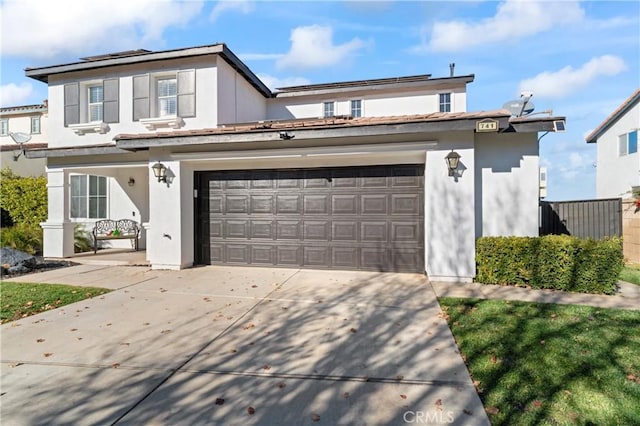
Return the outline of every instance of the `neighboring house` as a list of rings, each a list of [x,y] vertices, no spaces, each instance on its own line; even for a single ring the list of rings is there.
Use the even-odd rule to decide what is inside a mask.
[[[592,132],[586,138],[586,143],[597,143],[596,178],[596,193],[598,198],[613,198],[617,197],[630,198],[632,186],[640,186],[640,157],[638,153],[638,139],[640,128],[640,89],[638,89],[624,102]]]
[[[7,107],[0,108],[0,164],[2,168],[8,167],[16,174],[22,176],[41,176],[45,175],[46,160],[44,158],[30,159],[23,154],[23,149],[42,148],[47,148],[47,127],[48,108],[46,99],[43,104]],[[30,140],[21,146],[11,136],[15,133],[25,134]],[[19,137],[15,138],[20,141]]]
[[[474,80],[473,75],[432,78],[426,75],[288,87],[272,92],[223,44],[158,52],[142,50],[85,58],[80,62],[26,70],[26,75],[48,84],[50,112],[49,148],[29,152],[29,156],[48,159],[49,217],[44,224],[44,256],[65,258],[73,253],[73,228],[76,221],[90,224],[98,218],[133,219],[143,223],[147,259],[154,268],[180,269],[196,264],[214,264],[425,272],[434,280],[471,280],[475,275],[475,238],[484,235],[538,235],[539,166],[538,131],[553,131],[560,117],[513,118],[508,111],[466,112],[466,85]],[[458,166],[450,172],[445,158],[460,155]]]

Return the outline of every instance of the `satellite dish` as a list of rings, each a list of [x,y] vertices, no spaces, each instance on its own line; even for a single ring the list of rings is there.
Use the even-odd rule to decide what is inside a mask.
[[[514,100],[508,101],[503,105],[503,108],[509,111],[512,116],[518,117],[531,114],[535,110],[535,105],[530,100],[525,102],[525,101],[521,99]]]
[[[9,133],[14,142],[20,144],[25,143],[31,140],[31,135],[21,132],[11,132]]]

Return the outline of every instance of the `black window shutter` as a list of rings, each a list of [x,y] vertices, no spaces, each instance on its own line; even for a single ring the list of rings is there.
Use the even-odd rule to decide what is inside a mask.
[[[133,120],[138,121],[142,119],[150,117],[150,79],[148,74],[135,76],[133,78]]]
[[[119,78],[114,78],[112,79],[103,80],[103,92],[104,96],[103,101],[103,121],[106,123],[119,123]]]
[[[195,97],[196,89],[195,70],[186,70],[177,72],[177,89],[178,93],[177,100],[178,104],[177,109],[177,115],[180,117],[192,117],[196,116]]]
[[[78,124],[80,121],[79,89],[79,82],[64,84],[64,123],[65,127],[71,124]]]

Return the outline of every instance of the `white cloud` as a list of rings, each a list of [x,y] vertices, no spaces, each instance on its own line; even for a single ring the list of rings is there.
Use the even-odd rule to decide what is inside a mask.
[[[203,5],[203,1],[145,0],[128,1],[124,0],[61,0],[51,1],[29,0],[9,0],[2,3],[0,14],[2,18],[2,54],[10,56],[47,58],[62,54],[89,54],[104,49],[131,49],[161,39],[163,33],[168,27],[184,25],[197,16]]]
[[[309,80],[303,77],[292,77],[280,78],[276,77],[266,74],[259,74],[257,75],[264,84],[272,90],[283,87],[305,85],[310,84]]]
[[[246,53],[242,54],[237,55],[241,60],[246,61],[273,60],[281,58],[285,55],[284,54],[272,53]]]
[[[431,28],[425,27],[421,29],[422,44],[411,48],[414,53],[461,51],[473,47],[490,43],[513,41],[545,31],[549,30],[554,27],[584,20],[585,12],[576,1],[566,1],[542,2],[523,0],[508,0],[498,5],[495,16],[476,22],[457,21],[435,22]],[[427,42],[428,31],[431,30],[431,40]]]
[[[530,90],[534,93],[536,97],[559,98],[569,95],[586,86],[595,79],[600,76],[613,76],[625,71],[627,67],[624,61],[620,57],[609,55],[603,55],[605,56],[595,57],[577,69],[567,66],[557,71],[552,72],[548,71],[543,72],[532,78],[521,81],[519,85],[520,90]]]
[[[312,26],[294,28],[290,37],[292,44],[290,50],[281,58],[276,62],[276,66],[281,69],[284,68],[305,69],[325,67],[337,64],[347,59],[367,44],[357,37],[348,42],[340,45],[333,45],[333,31],[331,27],[327,26],[312,25]]]
[[[253,3],[247,0],[219,0],[211,11],[210,18],[211,21],[215,21],[224,13],[228,11],[238,11],[244,14],[252,13],[255,9]]]
[[[34,90],[31,83],[24,82],[19,85],[12,83],[0,86],[0,104],[2,107],[15,106],[24,104],[27,99],[33,94]]]

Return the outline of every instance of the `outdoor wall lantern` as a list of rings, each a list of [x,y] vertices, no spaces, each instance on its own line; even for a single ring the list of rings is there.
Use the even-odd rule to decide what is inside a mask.
[[[159,162],[156,162],[152,167],[154,175],[157,178],[158,182],[162,182],[166,183],[167,182],[167,178],[166,174],[167,170],[166,166]]]
[[[128,184],[128,186],[133,187],[135,184],[135,179],[133,177],[129,177]]]
[[[458,169],[459,161],[461,157],[458,153],[452,150],[445,158],[446,163],[447,161],[448,169],[448,175],[451,176],[455,176],[456,174],[456,170]]]

